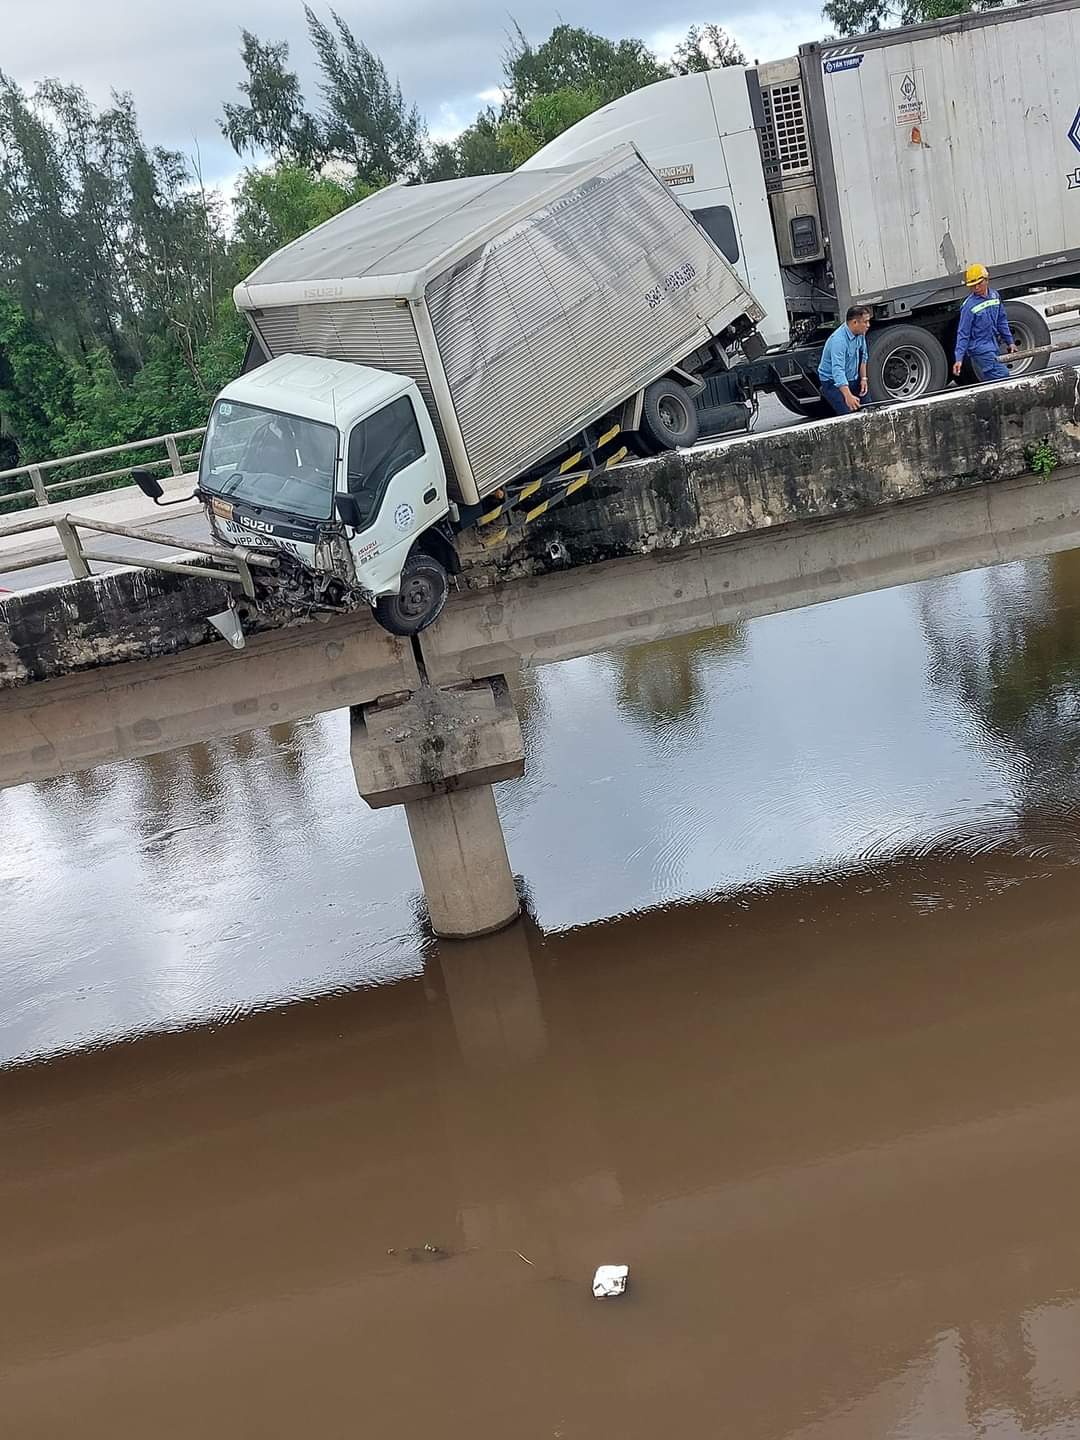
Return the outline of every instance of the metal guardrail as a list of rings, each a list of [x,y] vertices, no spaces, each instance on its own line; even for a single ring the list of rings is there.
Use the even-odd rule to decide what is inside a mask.
[[[92,578],[91,563],[160,570],[165,572],[220,580],[240,586],[249,599],[256,598],[251,566],[278,569],[278,558],[240,548],[233,550],[199,541],[190,541],[141,531],[132,527],[68,515],[30,520],[3,530],[5,536],[24,534],[55,528],[63,548],[61,552],[39,554],[14,562],[0,561],[0,568],[8,572],[34,568],[66,559],[75,580]],[[152,545],[203,555],[220,562],[227,562],[235,568],[202,565],[85,549],[79,529],[107,535],[115,535]]]
[[[45,478],[46,473],[65,467],[128,453],[139,452],[163,446],[166,453],[161,457],[139,462],[140,468],[161,468],[173,476],[185,475],[185,465],[198,459],[199,449],[182,453],[181,444],[206,434],[204,426],[106,448],[0,471],[0,482],[24,478],[29,481],[29,488],[0,494],[0,502],[32,498],[38,507],[50,503],[50,495],[131,475],[132,466],[124,466],[85,476],[48,483]]]

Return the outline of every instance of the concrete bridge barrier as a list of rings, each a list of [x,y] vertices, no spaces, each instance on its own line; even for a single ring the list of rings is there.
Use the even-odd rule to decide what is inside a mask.
[[[1080,371],[1062,369],[1001,385],[952,389],[928,399],[758,435],[742,436],[618,468],[607,480],[584,489],[581,502],[556,511],[526,531],[520,543],[493,555],[474,544],[466,552],[466,584],[470,588],[624,556],[682,548],[803,521],[835,518],[1002,481],[1029,473],[1028,448],[1048,437],[1060,467],[1080,464]]]

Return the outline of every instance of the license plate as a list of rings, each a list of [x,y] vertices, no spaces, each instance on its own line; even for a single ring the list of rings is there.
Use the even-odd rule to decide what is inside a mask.
[[[230,503],[221,499],[213,498],[211,502],[211,506],[213,513],[222,518],[227,520],[231,520],[233,516],[233,505]]]

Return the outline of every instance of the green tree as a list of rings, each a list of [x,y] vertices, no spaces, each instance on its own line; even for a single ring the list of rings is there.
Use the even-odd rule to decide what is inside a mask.
[[[272,170],[246,172],[239,186],[235,202],[236,232],[242,268],[251,268],[279,248],[373,192],[375,187],[358,180],[349,185],[315,173],[297,165],[281,165]]]
[[[517,119],[504,122],[500,129],[501,143],[509,153],[512,167],[517,167],[565,130],[601,106],[605,102],[597,90],[584,91],[562,89],[550,94],[538,94],[521,107]]]
[[[496,111],[489,105],[458,138],[454,144],[457,174],[463,176],[504,173],[515,167],[512,152],[506,141],[503,125]]]
[[[220,197],[207,191],[196,171],[178,153],[145,145],[130,96],[115,95],[110,105],[97,111],[79,88],[47,80],[30,96],[0,76],[0,406],[8,456],[14,448],[24,460],[98,447],[200,422],[230,353],[236,353],[235,335],[220,337],[221,303],[237,276]]]
[[[669,72],[638,39],[609,40],[588,30],[563,23],[555,27],[545,42],[534,47],[516,25],[504,61],[506,98],[503,118],[519,119],[525,106],[536,97],[569,91],[598,95],[601,105],[669,76]]]
[[[73,367],[57,349],[44,338],[13,298],[0,292],[0,444],[1,468],[10,468],[20,463],[20,457],[46,456],[52,453],[72,409],[73,387]],[[21,482],[5,488],[20,489]]]
[[[458,178],[461,173],[459,169],[458,151],[456,143],[439,141],[434,143],[426,153],[423,163],[421,177],[424,182],[431,183]]]
[[[173,344],[198,387],[206,389],[196,354],[218,324],[218,302],[237,277],[220,194],[208,192],[198,174],[177,153],[159,150],[149,153],[139,143],[133,147],[128,172],[130,223],[123,236],[122,262],[134,288],[142,357],[147,358],[154,340],[162,336]]]
[[[350,28],[335,10],[330,11],[334,29],[323,23],[309,6],[305,6],[308,28],[323,79],[321,87],[326,107],[321,120],[322,142],[326,155],[349,164],[359,179],[374,186],[419,176],[423,166],[426,129],[415,106],[406,105],[399,83],[392,84],[381,58],[356,38]]]
[[[320,154],[321,138],[316,120],[307,112],[298,76],[286,68],[289,52],[288,42],[273,43],[261,41],[246,28],[242,33],[241,57],[247,74],[237,87],[245,98],[244,103],[225,103],[220,129],[238,155],[267,153],[280,163],[287,160],[306,165],[314,163]]]
[[[745,54],[733,38],[724,30],[713,22],[700,26],[691,26],[682,42],[676,48],[671,59],[671,69],[676,76],[734,66],[744,66],[748,63]]]
[[[827,0],[823,10],[824,17],[833,25],[840,36],[873,32],[894,26],[923,22],[973,10],[978,11],[998,8],[1004,0],[900,0],[899,5],[893,0]]]
[[[0,281],[15,295],[26,313],[54,344],[66,344],[79,353],[85,353],[96,344],[86,311],[79,238],[73,221],[70,187],[56,134],[32,105],[20,87],[0,73]]]
[[[53,343],[82,358],[101,347],[122,376],[131,377],[147,359],[150,339],[165,332],[190,363],[193,346],[208,333],[229,262],[219,201],[197,184],[186,161],[179,154],[143,144],[130,96],[114,96],[112,105],[96,112],[79,88],[47,80],[30,100],[9,81],[0,82],[0,281]]]

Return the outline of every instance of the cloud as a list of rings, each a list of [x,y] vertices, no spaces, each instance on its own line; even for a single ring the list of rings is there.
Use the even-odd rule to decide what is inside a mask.
[[[223,101],[234,98],[242,73],[239,54],[241,28],[252,28],[263,40],[287,40],[310,104],[317,104],[317,83],[300,0],[264,0],[255,8],[246,0],[188,0],[184,6],[147,5],[144,0],[49,0],[49,4],[26,8],[4,37],[3,70],[28,88],[47,75],[83,85],[96,103],[106,102],[112,89],[133,93],[147,139],[189,152],[198,140],[208,178],[234,170],[236,161],[217,130]],[[444,135],[464,126],[499,88],[511,22],[507,12],[485,0],[400,0],[391,7],[373,0],[339,1],[338,8],[358,36],[380,54],[410,100],[418,103],[433,133]],[[782,18],[737,0],[728,13],[700,12],[685,0],[686,8],[667,12],[662,34],[668,50],[695,20],[714,19],[733,33],[749,56],[767,59],[794,52],[799,42],[823,33],[818,7],[801,0]],[[572,21],[613,37],[637,35],[658,43],[655,3],[646,0],[581,0]],[[515,0],[512,13],[529,37],[540,41],[564,18],[558,5],[542,0]],[[330,7],[319,3],[315,8],[326,18]]]

